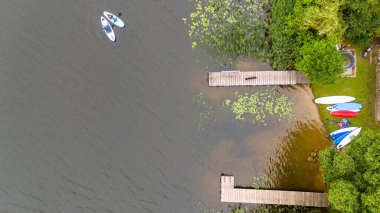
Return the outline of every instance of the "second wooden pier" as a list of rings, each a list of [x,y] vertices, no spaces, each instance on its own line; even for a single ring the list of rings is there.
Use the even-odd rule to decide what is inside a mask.
[[[228,175],[221,175],[221,202],[245,203],[258,204],[266,204],[289,205],[307,206],[316,207],[329,207],[327,193],[309,192],[292,191],[272,190],[247,189],[241,188],[235,188],[234,183],[234,176]]]

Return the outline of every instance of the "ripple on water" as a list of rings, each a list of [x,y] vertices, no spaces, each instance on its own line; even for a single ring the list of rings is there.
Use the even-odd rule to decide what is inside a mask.
[[[307,160],[311,152],[318,152],[326,146],[328,141],[318,122],[312,121],[308,123],[297,122],[296,125],[287,131],[287,136],[283,137],[283,142],[276,147],[276,155],[270,158],[267,171],[270,180],[271,188],[288,190],[311,191],[323,191],[325,188],[319,168],[319,162],[312,163]]]

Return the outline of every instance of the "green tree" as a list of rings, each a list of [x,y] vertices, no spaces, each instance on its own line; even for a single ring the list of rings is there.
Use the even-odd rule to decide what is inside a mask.
[[[337,43],[337,39],[334,37],[330,37],[326,39],[317,39],[304,42],[303,46],[298,50],[295,67],[299,71],[306,74],[311,82],[317,82],[325,84],[334,83],[335,79],[338,78],[341,73],[343,73],[343,60],[341,56],[339,51],[336,50],[335,46]]]
[[[333,167],[333,163],[335,154],[335,148],[331,147],[327,147],[327,148],[321,151],[319,155],[319,159],[323,173],[323,179],[325,183],[329,183],[336,179],[335,174],[335,170]]]
[[[374,189],[372,190],[368,193],[363,195],[362,197],[362,201],[365,208],[369,210],[369,212],[375,212],[379,211],[380,195],[380,189],[378,188],[379,189]]]
[[[295,36],[287,34],[285,31],[286,25],[287,27],[286,17],[292,14],[294,4],[293,0],[288,1],[280,0],[274,0],[272,4],[271,11],[271,15],[269,28],[268,35],[270,40],[271,46],[270,52],[273,59],[272,66],[275,69],[279,70],[294,69],[294,59],[293,50],[296,43]]]
[[[335,155],[335,148],[331,147],[324,150],[320,153],[320,158],[321,162],[324,166],[324,170],[325,172],[323,177],[325,182],[331,182],[338,179],[346,179],[350,177],[354,174],[355,161],[353,160],[351,156],[344,154],[339,155]]]
[[[347,148],[345,152],[337,152],[332,148],[327,148],[320,153],[320,160],[323,176],[325,183],[329,184],[329,200],[332,208],[344,212],[377,212],[380,207],[380,133],[369,131],[365,131],[355,138]]]
[[[358,212],[359,208],[359,193],[356,188],[352,183],[345,181],[341,180],[337,180],[339,181],[332,182],[330,186],[331,188],[329,191],[329,195],[328,197],[329,201],[334,209],[344,212],[351,213]]]
[[[343,60],[340,54],[334,46],[341,41],[343,30],[339,10],[341,4],[341,0],[298,0],[278,1],[274,0],[272,8],[271,24],[269,28],[269,34],[272,44],[273,66],[276,68],[293,68],[307,75],[309,79],[312,83],[318,83],[327,84],[334,83],[336,78],[343,72]]]
[[[372,37],[380,35],[380,0],[345,0],[341,8],[342,17],[347,28],[344,34],[345,38],[354,42],[358,44],[369,44],[372,39]]]
[[[269,0],[194,0],[194,10],[189,14],[190,19],[183,19],[189,26],[189,36],[193,41],[193,47],[197,46],[198,41],[207,49],[211,51],[220,59],[234,60],[238,56],[254,57],[260,59],[266,59],[268,54],[269,48],[267,40],[265,35],[267,30],[266,13],[269,7]]]
[[[341,0],[296,0],[295,3],[294,10],[292,15],[288,17],[288,24],[287,31],[292,34],[299,34],[300,31],[314,30],[320,36],[324,35],[341,37],[342,33],[342,29],[341,22],[338,11],[341,4]]]

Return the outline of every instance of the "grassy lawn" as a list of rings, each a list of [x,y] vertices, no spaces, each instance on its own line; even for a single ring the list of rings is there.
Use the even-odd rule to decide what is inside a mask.
[[[348,95],[356,98],[355,102],[363,104],[363,107],[360,112],[360,116],[356,118],[347,119],[351,122],[351,126],[365,127],[362,129],[367,129],[380,130],[380,125],[375,122],[376,81],[376,55],[377,51],[374,47],[372,52],[371,50],[372,58],[372,62],[370,65],[369,60],[370,56],[363,58],[361,54],[365,47],[356,47],[356,77],[343,77],[337,80],[335,84],[327,85],[313,84],[312,88],[315,98],[326,96],[339,95]],[[338,125],[327,122],[326,119],[339,120],[341,118],[336,118],[329,115],[329,111],[325,109],[328,105],[318,105],[320,117],[322,121],[325,125],[328,132],[338,129]]]

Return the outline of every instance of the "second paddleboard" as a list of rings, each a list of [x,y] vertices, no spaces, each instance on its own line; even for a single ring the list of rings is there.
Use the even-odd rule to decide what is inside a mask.
[[[122,28],[126,26],[125,25],[124,23],[120,18],[113,14],[106,11],[104,11],[103,14],[110,22]]]
[[[335,104],[326,108],[327,110],[332,111],[344,110],[355,111],[360,111],[361,107],[362,109],[362,104],[356,103],[337,103],[339,104]]]

